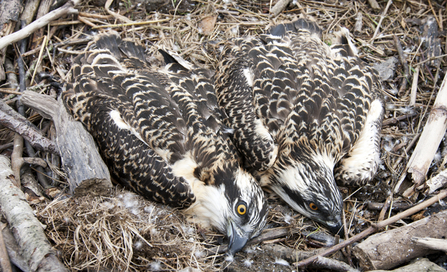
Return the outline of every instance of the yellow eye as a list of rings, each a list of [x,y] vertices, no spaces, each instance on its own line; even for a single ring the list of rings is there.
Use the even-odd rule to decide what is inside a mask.
[[[240,204],[236,207],[238,208],[236,209],[238,214],[240,215],[244,215],[246,213],[247,209],[246,205],[244,204]]]
[[[318,210],[318,206],[314,203],[310,203],[309,206],[311,209],[315,211]]]

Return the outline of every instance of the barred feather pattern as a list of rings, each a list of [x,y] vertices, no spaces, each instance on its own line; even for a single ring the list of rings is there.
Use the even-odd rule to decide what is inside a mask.
[[[147,63],[143,48],[123,40],[116,34],[99,36],[88,48],[85,53],[75,59],[70,81],[63,95],[66,106],[74,117],[82,122],[95,139],[104,158],[113,173],[121,183],[150,199],[176,207],[185,208],[192,205],[196,198],[189,183],[182,176],[176,175],[173,169],[175,164],[186,157],[191,157],[196,167],[193,174],[205,184],[219,186],[224,182],[228,183],[232,176],[231,170],[239,168],[239,159],[236,150],[227,136],[222,132],[225,128],[220,121],[221,117],[209,71],[199,69],[193,72],[182,69],[176,69],[173,64],[161,69],[154,69]],[[216,179],[216,174],[227,177]]]
[[[321,30],[315,23],[300,19],[292,23],[278,25],[271,28],[269,33],[254,37],[237,38],[227,42],[222,53],[216,78],[216,87],[219,104],[228,116],[225,123],[234,130],[234,142],[245,158],[248,167],[259,174],[263,185],[269,185],[297,210],[322,223],[329,222],[324,217],[331,214],[341,214],[341,196],[335,183],[333,171],[337,163],[336,178],[345,183],[364,183],[371,179],[378,167],[380,130],[383,114],[383,104],[381,96],[381,85],[374,70],[362,62],[356,55],[356,49],[350,42],[347,30],[340,31],[337,43],[330,47],[321,41]],[[314,202],[318,204],[320,213],[310,210],[308,206]],[[343,159],[352,156],[348,163],[344,164]],[[332,221],[339,221],[339,217]]]

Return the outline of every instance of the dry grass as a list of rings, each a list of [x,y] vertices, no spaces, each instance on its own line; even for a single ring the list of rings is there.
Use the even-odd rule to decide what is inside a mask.
[[[136,22],[124,25],[102,7],[94,5],[95,1],[85,1],[79,6],[80,16],[61,20],[52,24],[48,43],[40,60],[36,59],[42,39],[27,60],[29,68],[39,61],[41,68],[62,81],[68,71],[71,58],[82,51],[92,34],[111,28],[147,47],[151,62],[156,64],[161,62],[161,56],[156,52],[160,48],[165,48],[178,54],[195,65],[214,69],[215,42],[223,41],[235,36],[262,34],[269,25],[303,16],[315,20],[325,29],[324,40],[329,43],[332,32],[343,26],[354,32],[356,20],[361,15],[363,24],[353,35],[362,59],[372,65],[383,62],[393,57],[397,60],[391,76],[383,82],[387,109],[383,130],[382,151],[383,164],[374,182],[361,188],[341,188],[345,198],[345,213],[350,236],[357,233],[379,217],[379,211],[368,208],[368,202],[383,203],[392,193],[402,174],[426,120],[445,72],[445,60],[443,56],[435,58],[436,64],[427,54],[421,29],[429,16],[434,16],[442,31],[445,27],[445,2],[433,1],[396,1],[383,13],[388,1],[380,1],[381,10],[373,10],[367,2],[347,1],[298,1],[274,19],[267,12],[276,1],[257,1],[251,0],[229,1],[218,1],[198,0],[193,7],[188,0],[183,0],[176,10],[172,5],[165,6],[165,13],[144,11],[144,5],[138,5],[131,1],[121,1],[113,10]],[[224,255],[211,253],[207,250],[222,243],[223,237],[215,232],[198,229],[187,222],[181,213],[167,207],[152,203],[130,193],[121,190],[109,197],[89,197],[57,199],[36,205],[38,218],[46,225],[47,234],[67,266],[74,270],[91,270],[109,269],[115,271],[128,270],[132,271],[197,269],[206,271],[221,270],[228,267],[240,270],[292,270],[294,266],[286,266],[276,257],[260,246],[254,245],[236,256],[236,261],[232,263]],[[315,247],[317,242],[308,240],[303,234],[316,228],[314,224],[280,203],[274,196],[270,196],[270,213],[268,227],[294,229],[291,235],[263,242],[266,244],[278,244],[295,249],[308,250]],[[430,169],[429,176],[437,174],[446,167],[447,144],[444,140]],[[410,105],[414,71],[418,66],[419,70],[416,99],[414,105]],[[401,63],[393,36],[398,37],[404,53]],[[393,200],[396,204],[408,201],[394,194]],[[408,202],[414,202],[421,198],[421,194],[414,194]],[[441,38],[441,49],[446,47],[444,34]],[[411,186],[410,181],[406,179],[401,188]],[[185,6],[190,7],[191,11],[186,11]]]

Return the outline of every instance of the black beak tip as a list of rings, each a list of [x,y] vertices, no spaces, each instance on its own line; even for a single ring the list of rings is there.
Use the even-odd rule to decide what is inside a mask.
[[[327,227],[331,233],[333,233],[335,235],[339,235],[340,237],[344,237],[344,228],[342,223],[340,223],[333,226],[327,226]]]
[[[234,225],[232,223],[231,227],[232,229],[232,233],[229,237],[228,252],[230,255],[234,255],[235,253],[240,251],[245,245],[249,239],[248,236],[244,235],[240,235],[237,231]]]

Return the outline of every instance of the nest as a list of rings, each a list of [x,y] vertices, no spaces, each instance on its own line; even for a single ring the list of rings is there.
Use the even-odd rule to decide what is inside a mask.
[[[412,185],[412,181],[404,175],[408,161],[427,119],[445,72],[445,57],[430,48],[443,48],[439,38],[445,22],[440,15],[445,13],[445,7],[436,1],[399,1],[387,6],[390,1],[380,2],[380,9],[375,9],[370,2],[332,1],[293,1],[279,16],[273,17],[268,12],[277,1],[209,1],[205,0],[193,1],[117,1],[107,10],[101,0],[83,1],[77,8],[80,13],[51,23],[46,38],[36,32],[32,42],[35,47],[24,55],[31,75],[48,75],[63,83],[73,57],[81,52],[93,35],[110,28],[146,47],[151,63],[162,63],[162,58],[156,50],[163,48],[176,53],[196,66],[213,69],[220,42],[238,36],[262,34],[269,26],[281,21],[290,21],[300,16],[317,21],[324,30],[324,41],[330,43],[332,33],[342,26],[350,30],[363,60],[378,69],[384,86],[384,95],[387,107],[382,132],[382,165],[373,182],[360,188],[342,187],[348,233],[353,235],[362,231],[371,223],[396,213],[396,208],[387,214],[380,213],[387,199],[393,196],[394,206],[408,206],[424,198],[425,193],[413,193],[402,199],[399,195]],[[247,246],[244,251],[236,255],[237,261],[219,252],[220,244],[225,243],[224,236],[211,230],[204,230],[187,221],[181,212],[146,200],[122,189],[117,189],[110,196],[57,197],[53,200],[40,198],[34,203],[38,218],[45,226],[47,236],[67,267],[75,271],[146,271],[181,270],[188,271],[203,270],[210,271],[228,269],[243,270],[294,270],[289,262],[273,254],[269,245],[280,245],[297,250],[309,250],[327,245],[327,240],[308,239],[307,235],[320,227],[292,210],[274,196],[269,194],[269,218],[267,228],[288,230],[288,234],[262,241],[262,246],[255,244]],[[435,176],[447,167],[447,142],[445,137],[430,167],[427,177]],[[4,149],[3,154],[10,152],[12,138],[7,129],[2,129]],[[44,80],[40,84],[30,83],[43,93],[54,94],[56,90]],[[67,188],[63,178],[49,171],[49,175],[58,177],[49,182],[63,192]],[[32,122],[43,129],[52,125],[38,116]],[[433,20],[440,29],[432,34],[427,28],[427,20]],[[417,93],[411,88],[417,70]],[[132,21],[123,23],[118,17],[118,13]],[[14,96],[5,96],[4,101],[13,102]]]

